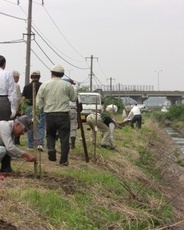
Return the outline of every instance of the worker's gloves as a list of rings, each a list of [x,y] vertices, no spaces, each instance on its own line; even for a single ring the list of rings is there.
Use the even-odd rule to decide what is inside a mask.
[[[11,114],[10,119],[14,119],[16,115],[16,110],[12,109],[11,110]]]

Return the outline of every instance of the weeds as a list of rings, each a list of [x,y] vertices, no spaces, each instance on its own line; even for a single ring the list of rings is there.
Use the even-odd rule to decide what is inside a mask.
[[[90,133],[86,131],[86,139],[90,157],[90,162],[86,163],[83,156],[83,148],[79,137],[76,144],[76,149],[71,151],[69,156],[70,162],[69,167],[62,168],[56,163],[48,162],[47,155],[44,151],[42,157],[42,178],[36,179],[31,175],[33,168],[28,164],[22,164],[21,160],[13,161],[13,167],[19,169],[20,174],[17,178],[9,177],[1,183],[1,212],[0,216],[17,226],[17,229],[57,230],[79,230],[83,229],[96,230],[122,230],[141,230],[160,229],[164,226],[169,225],[176,219],[173,211],[172,202],[178,195],[174,195],[169,199],[167,196],[167,187],[164,182],[163,177],[172,165],[173,161],[172,157],[167,158],[165,152],[168,154],[163,137],[159,135],[159,127],[148,118],[144,120],[144,127],[140,130],[132,129],[128,126],[122,129],[115,130],[114,140],[117,147],[117,151],[112,151],[104,149],[98,148],[95,160],[93,154],[93,147],[90,141]],[[169,156],[173,155],[174,151],[170,146]],[[25,139],[22,138],[21,143],[26,143]],[[98,141],[102,137],[98,134]],[[86,129],[85,123],[83,128]]]

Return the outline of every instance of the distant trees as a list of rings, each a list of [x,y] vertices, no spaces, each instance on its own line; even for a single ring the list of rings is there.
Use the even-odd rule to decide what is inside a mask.
[[[170,106],[169,110],[165,115],[166,119],[173,121],[176,120],[180,121],[184,121],[184,105],[172,105],[174,106]]]

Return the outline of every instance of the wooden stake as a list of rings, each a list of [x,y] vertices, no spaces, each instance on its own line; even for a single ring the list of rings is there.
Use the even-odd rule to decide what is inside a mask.
[[[36,141],[37,143],[36,137],[37,139],[36,134],[36,123],[37,125],[36,116],[36,81],[32,80],[33,83],[32,88],[33,95],[32,102],[33,100],[32,109],[33,125],[33,131],[34,147],[34,153],[37,160],[37,154],[36,143],[37,145]],[[34,162],[34,175],[36,179],[37,177],[37,164],[38,163]]]
[[[85,136],[82,122],[80,112],[81,112],[80,110],[80,106],[78,100],[77,100],[76,104],[77,102],[77,112],[79,125],[81,132],[83,146],[85,157],[86,162],[89,162],[89,158],[87,148]]]
[[[96,100],[95,111],[96,109],[95,114],[95,123],[94,138],[94,157],[96,160],[96,152],[97,142],[96,144],[97,140],[97,99],[98,99],[96,95]]]

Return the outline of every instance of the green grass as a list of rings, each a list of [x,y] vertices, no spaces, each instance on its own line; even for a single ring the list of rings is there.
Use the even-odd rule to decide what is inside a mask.
[[[118,230],[122,229],[129,230],[146,230],[169,225],[174,218],[173,208],[167,197],[167,187],[157,169],[157,161],[156,157],[147,144],[151,141],[161,141],[163,137],[158,137],[154,127],[147,125],[146,120],[151,118],[146,118],[142,130],[132,129],[128,126],[115,130],[114,140],[118,151],[111,151],[97,147],[96,158],[94,160],[93,147],[90,141],[89,132],[86,132],[87,146],[91,158],[89,163],[85,163],[82,155],[83,151],[81,141],[76,143],[77,148],[70,153],[71,163],[68,168],[62,168],[46,161],[43,171],[43,177],[39,180],[29,177],[29,179],[21,178],[12,181],[11,183],[7,181],[7,185],[2,194],[2,200],[9,202],[6,206],[6,216],[13,218],[12,212],[13,208],[16,209],[16,219],[20,218],[18,222],[24,218],[28,225],[31,220],[38,218],[37,223],[41,225],[44,223],[49,229],[86,230]],[[21,143],[26,145],[26,138],[21,138]],[[98,141],[101,141],[101,134],[98,132]],[[14,161],[13,164],[18,166],[18,162]],[[26,162],[25,169],[27,173],[28,171]],[[29,210],[27,215],[24,209]],[[32,227],[37,225],[33,222]],[[15,208],[14,203],[19,207]]]

